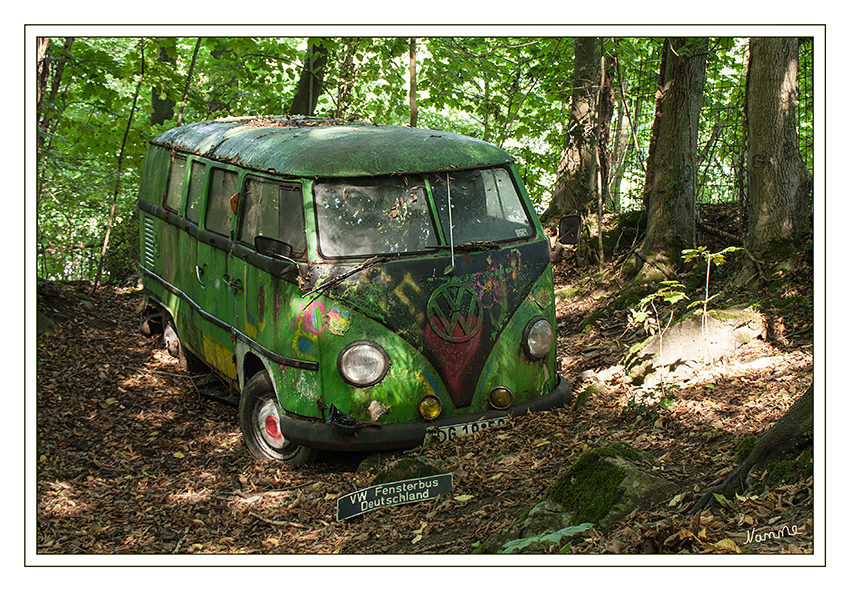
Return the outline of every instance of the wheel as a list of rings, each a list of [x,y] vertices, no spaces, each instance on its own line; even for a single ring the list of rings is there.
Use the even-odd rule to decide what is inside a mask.
[[[152,312],[142,316],[139,326],[139,330],[143,336],[150,337],[156,334],[163,334],[163,328],[161,314],[156,312]]]
[[[170,355],[178,359],[180,368],[190,373],[199,373],[207,371],[207,365],[186,347],[182,346],[182,344],[174,326],[173,321],[169,320],[166,324],[163,333],[163,339],[167,350]]]
[[[172,357],[179,358],[179,339],[173,324],[170,319],[166,324],[163,331],[163,338],[165,346],[168,352]]]
[[[247,383],[240,397],[239,412],[241,429],[246,446],[253,457],[259,460],[268,460],[291,464],[309,464],[315,459],[317,452],[312,449],[295,444],[286,440],[280,430],[281,410],[270,379],[266,370],[254,375]]]

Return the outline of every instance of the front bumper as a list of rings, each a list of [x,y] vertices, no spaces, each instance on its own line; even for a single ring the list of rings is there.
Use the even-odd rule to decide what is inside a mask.
[[[423,444],[427,430],[431,427],[441,427],[461,424],[481,419],[490,419],[507,416],[520,416],[530,412],[537,412],[565,406],[571,403],[573,398],[569,382],[558,376],[558,382],[553,390],[545,396],[503,411],[494,410],[446,418],[428,422],[405,423],[381,425],[366,424],[353,432],[344,432],[330,423],[314,422],[282,417],[280,427],[283,434],[289,441],[309,448],[332,451],[351,452],[385,451],[411,449]]]

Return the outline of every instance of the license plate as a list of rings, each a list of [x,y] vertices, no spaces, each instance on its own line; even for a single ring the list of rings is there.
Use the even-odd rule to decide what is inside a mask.
[[[487,429],[497,428],[507,425],[509,421],[508,417],[500,417],[492,419],[484,419],[453,425],[439,427],[439,442],[444,443],[456,438],[477,433]]]

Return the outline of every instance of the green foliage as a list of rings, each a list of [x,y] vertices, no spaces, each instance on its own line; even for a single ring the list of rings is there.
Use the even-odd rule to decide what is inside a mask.
[[[139,232],[138,219],[131,211],[117,219],[112,231],[110,242],[111,246],[106,255],[104,261],[103,271],[112,283],[119,284],[123,283],[138,273],[139,253]]]
[[[716,253],[710,253],[706,247],[701,246],[696,249],[687,249],[682,251],[683,260],[686,264],[698,258],[704,260],[706,264],[705,287],[705,299],[693,302],[688,307],[689,309],[701,304],[703,306],[702,315],[702,319],[703,331],[706,327],[708,311],[708,302],[716,296],[709,297],[710,275],[712,265],[719,266],[725,263],[725,255],[735,252],[742,249],[735,247],[728,247]]]
[[[117,180],[117,161],[135,89],[141,75],[142,89],[123,160],[116,214],[130,220],[147,141],[176,124],[178,110],[184,123],[224,116],[287,113],[311,44],[321,44],[329,53],[316,113],[320,115],[404,125],[409,124],[409,38],[369,38],[221,37],[201,38],[76,37],[66,53],[64,38],[52,38],[49,52],[54,66],[64,61],[63,79],[57,81],[55,98],[49,93],[39,112],[40,156],[38,168],[38,271],[41,276],[62,279],[87,279],[97,258]],[[417,39],[418,125],[472,135],[503,147],[515,157],[532,199],[541,212],[550,198],[569,123],[574,54],[573,39],[556,37],[536,38],[434,37]],[[612,118],[612,142],[621,120],[629,124],[627,147],[611,191],[625,208],[641,204],[645,160],[653,118],[661,38],[604,38],[605,53],[616,60],[614,88],[617,114]],[[708,148],[697,176],[703,201],[725,198],[740,168],[741,124],[745,39],[723,38],[712,40],[699,145]],[[801,146],[811,144],[813,98],[804,73],[813,67],[812,42],[802,39],[799,113]],[[162,125],[151,126],[152,96],[174,100],[174,115]],[[810,147],[803,156],[812,161]]]
[[[463,122],[450,130],[480,138],[500,146],[516,157],[526,185],[534,202],[544,207],[551,190],[558,153],[563,145],[569,110],[573,40],[561,38],[428,38],[427,53],[423,58],[420,86],[423,96],[419,104],[426,112],[420,114],[421,124]]]
[[[547,547],[556,544],[560,544],[563,538],[570,538],[593,527],[592,523],[583,523],[576,526],[569,526],[554,532],[547,530],[538,535],[507,542],[503,545],[502,554],[511,554],[519,551],[533,544],[543,544]],[[569,543],[560,548],[559,553],[567,553],[569,549]]]
[[[674,408],[676,405],[675,399],[668,393],[641,392],[631,396],[624,407],[621,410],[621,415],[624,419],[633,420],[642,417],[649,422],[655,422],[659,417],[662,410]]]
[[[679,281],[662,281],[658,290],[645,296],[640,300],[638,308],[630,310],[629,325],[643,328],[648,334],[653,335],[662,330],[659,323],[658,312],[655,304],[656,300],[660,300],[672,306],[687,297],[684,291],[685,287]],[[670,319],[672,321],[672,309]]]
[[[682,251],[683,259],[686,263],[693,261],[696,258],[702,258],[707,262],[719,266],[725,263],[725,255],[742,249],[738,247],[728,247],[716,253],[709,253],[707,247],[701,246],[696,249],[686,249]]]

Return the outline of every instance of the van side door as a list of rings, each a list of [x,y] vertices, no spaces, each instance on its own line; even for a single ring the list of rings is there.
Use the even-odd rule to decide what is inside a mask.
[[[291,339],[284,336],[284,327],[288,326],[287,315],[291,310],[289,304],[302,293],[295,282],[297,270],[290,267],[284,277],[275,272],[282,260],[306,262],[307,246],[301,185],[248,175],[245,180],[240,201],[241,212],[236,235],[235,256],[230,260],[232,275],[242,278],[244,287],[244,298],[234,310],[234,324],[235,328],[264,347],[290,357],[296,357],[296,352]],[[259,236],[280,241],[280,248],[287,251],[285,258],[272,256],[267,253],[256,254],[255,240]],[[282,307],[283,319],[278,318]]]
[[[203,325],[203,354],[207,361],[228,377],[235,379],[237,375],[233,355],[235,348],[229,329],[232,323],[234,307],[243,305],[244,287],[242,278],[232,276],[229,263],[233,244],[232,233],[235,205],[238,199],[239,175],[236,171],[212,166],[208,173],[206,206],[203,210],[203,225],[198,234],[196,257],[194,267],[198,292],[196,302],[202,311]]]

